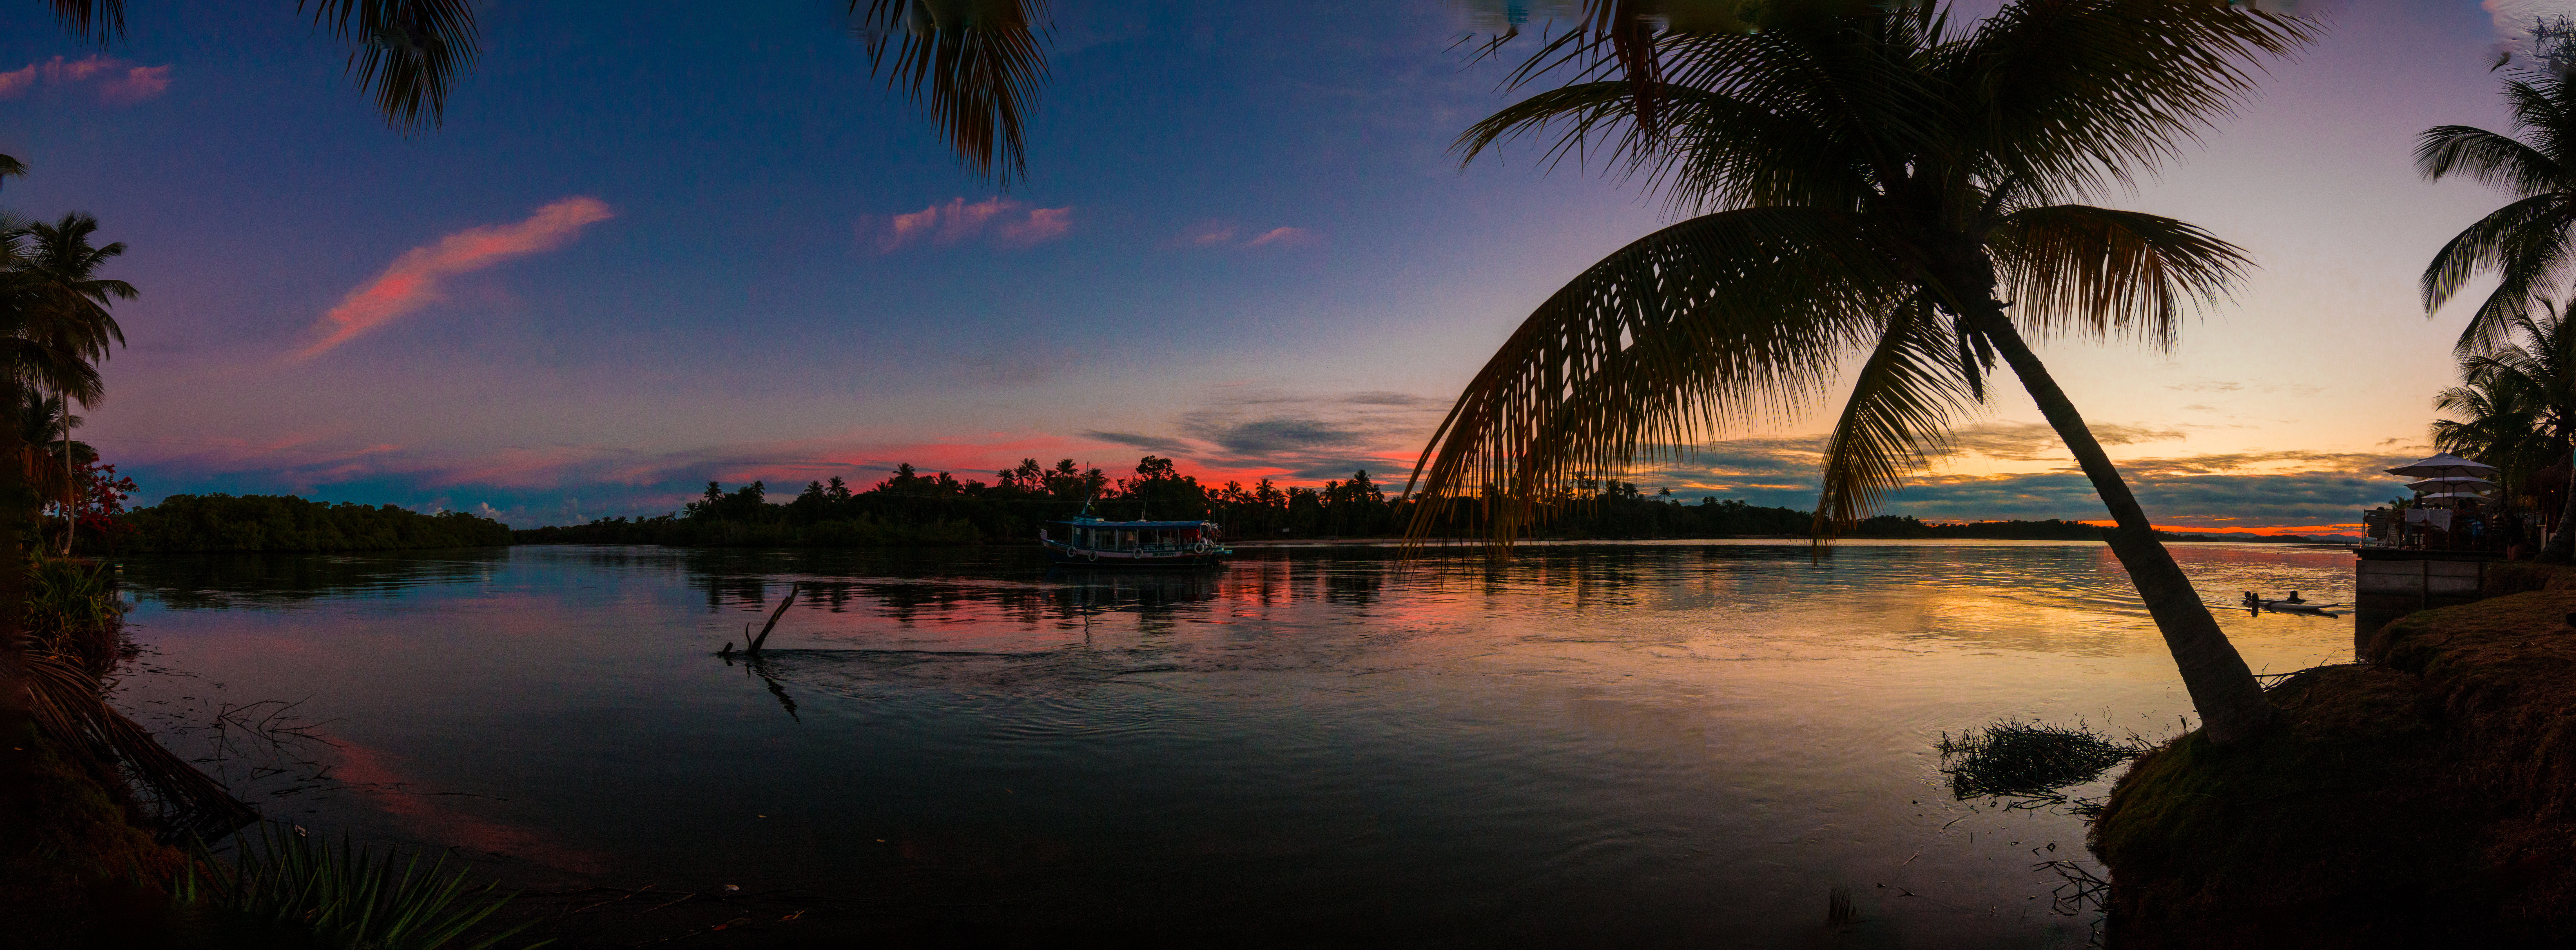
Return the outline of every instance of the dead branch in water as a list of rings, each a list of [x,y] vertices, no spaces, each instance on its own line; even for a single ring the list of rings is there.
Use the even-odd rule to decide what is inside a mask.
[[[785,611],[793,603],[800,589],[798,584],[792,582],[787,592],[756,638],[751,639],[746,653],[757,656],[763,645]]]

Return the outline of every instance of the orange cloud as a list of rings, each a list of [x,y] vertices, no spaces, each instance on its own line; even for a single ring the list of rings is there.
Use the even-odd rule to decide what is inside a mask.
[[[353,338],[443,298],[440,285],[444,278],[487,268],[508,260],[555,249],[573,240],[585,226],[614,217],[608,205],[595,198],[576,196],[546,205],[522,222],[475,228],[449,235],[434,244],[409,250],[372,281],[353,291],[314,325],[320,339],[294,356],[299,360],[317,356]]]

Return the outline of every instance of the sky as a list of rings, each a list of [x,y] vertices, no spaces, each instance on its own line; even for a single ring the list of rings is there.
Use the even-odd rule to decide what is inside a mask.
[[[1448,144],[1468,124],[1509,102],[1504,61],[1475,62],[1458,44],[1503,4],[1439,0],[1239,4],[1056,0],[1048,81],[1029,134],[1029,177],[1005,193],[959,167],[919,112],[872,75],[841,4],[493,3],[480,7],[484,50],[436,129],[408,136],[385,125],[344,75],[345,50],[286,5],[215,5],[133,0],[127,36],[104,51],[63,34],[34,2],[0,8],[0,150],[31,165],[0,203],[40,219],[87,211],[130,250],[107,269],[143,291],[115,310],[130,343],[104,367],[108,394],[79,433],[153,499],[180,493],[259,493],[487,514],[521,527],[671,511],[713,480],[786,490],[832,476],[871,485],[899,462],[981,479],[1024,458],[1073,459],[1122,475],[1150,452],[1203,479],[1312,485],[1359,470],[1400,486],[1439,416],[1520,319],[1592,261],[1676,219],[1639,186],[1517,149],[1461,169]],[[2554,9],[2532,0],[2341,0],[2322,42],[2272,70],[2262,97],[2136,188],[2097,202],[2179,217],[2247,248],[2260,268],[2163,352],[2128,341],[2041,340],[2038,348],[2161,525],[2198,530],[2321,530],[2403,492],[2381,469],[2421,456],[2466,306],[2425,315],[2414,282],[2439,244],[2506,198],[2474,182],[2425,183],[2409,159],[2413,136],[2438,123],[2506,128],[2491,62],[2516,25]],[[1959,452],[1909,482],[1885,510],[1932,519],[2102,518],[2101,505],[2026,397],[2007,385],[1960,431]],[[1812,508],[1818,449],[1839,396],[1753,429],[1718,433],[1689,460],[1638,472],[1648,490]]]

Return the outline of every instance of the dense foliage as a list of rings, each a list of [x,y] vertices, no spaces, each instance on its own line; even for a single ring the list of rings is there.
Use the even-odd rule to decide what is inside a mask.
[[[496,521],[456,511],[427,515],[390,505],[328,504],[292,496],[173,495],[152,506],[125,515],[132,530],[119,540],[125,552],[221,551],[337,551],[467,547],[511,544],[511,529]]]

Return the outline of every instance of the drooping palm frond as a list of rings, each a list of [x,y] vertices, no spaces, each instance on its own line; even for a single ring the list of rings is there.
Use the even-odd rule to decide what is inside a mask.
[[[480,53],[472,0],[299,0],[298,11],[310,10],[316,24],[330,29],[338,39],[350,45],[347,70],[361,90],[370,94],[387,122],[406,135],[435,128],[443,121],[444,106],[451,89]]]
[[[1844,215],[1812,208],[1756,208],[1714,214],[1677,224],[1631,244],[1586,271],[1538,307],[1472,381],[1426,447],[1406,491],[1425,499],[1412,528],[1418,538],[1466,493],[1490,486],[1503,493],[1487,516],[1496,544],[1504,545],[1535,517],[1535,500],[1565,492],[1577,478],[1610,478],[1643,457],[1673,453],[1727,427],[1782,417],[1829,380],[1841,354],[1868,349],[1904,292],[1881,247]]]
[[[1004,187],[1026,175],[1024,118],[1048,75],[1044,46],[1048,13],[1045,0],[850,0],[849,12],[866,42],[871,61],[881,70],[890,66],[891,82],[930,113],[940,135],[968,168]]]
[[[1859,371],[1853,391],[1826,443],[1814,533],[1819,542],[1835,537],[1875,512],[1886,494],[1949,449],[1949,426],[1960,411],[1982,400],[1979,387],[1962,373],[1963,367],[1977,365],[1950,348],[1959,337],[1941,317],[1928,294],[1921,294],[1891,309],[1877,345]]]
[[[2505,188],[2518,197],[2538,195],[2564,186],[2570,179],[2569,170],[2546,153],[2514,138],[2474,127],[2449,125],[2430,128],[2420,135],[2414,156],[2420,174],[2432,181],[2461,174],[2482,183]]]
[[[67,32],[104,48],[124,32],[124,0],[47,0],[57,20]]]
[[[191,835],[210,839],[222,837],[256,819],[256,811],[232,797],[228,789],[164,748],[149,731],[108,705],[98,680],[73,657],[63,657],[30,650],[15,658],[22,676],[11,682],[26,693],[8,701],[25,704],[48,738],[74,748],[107,750],[125,776],[145,792],[161,837],[166,841],[184,840]]]
[[[1996,265],[2000,291],[2013,306],[2017,325],[2036,336],[2074,331],[2100,337],[2131,333],[2163,349],[2173,344],[2180,314],[2189,306],[2215,304],[2252,263],[2239,248],[2193,225],[2163,216],[2079,205],[2055,205],[2020,209],[2001,218],[1986,242]]]
[[[2499,277],[2498,285],[2471,314],[2455,347],[2462,355],[2483,352],[2505,342],[2512,322],[2527,315],[2531,304],[2556,290],[2570,261],[2576,259],[2576,241],[2571,241],[2570,226],[2576,224],[2576,190],[2558,190],[2520,199],[2481,218],[2445,243],[2430,263],[2421,281],[2427,311],[2438,308],[2481,272],[2493,270]]]

